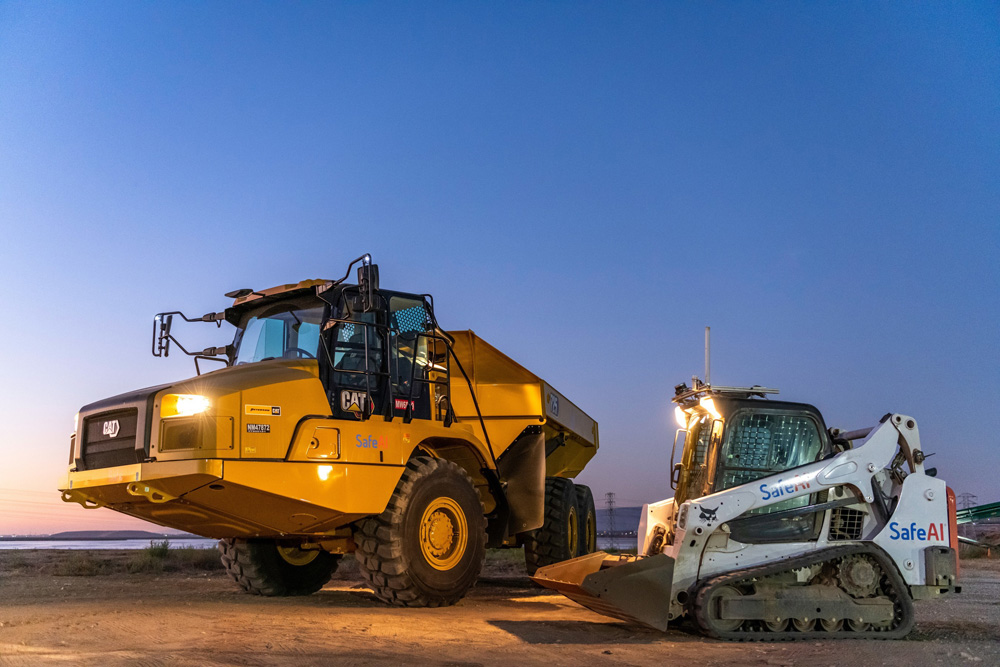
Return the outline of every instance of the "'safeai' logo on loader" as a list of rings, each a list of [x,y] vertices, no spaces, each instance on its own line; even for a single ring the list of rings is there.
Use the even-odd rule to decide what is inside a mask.
[[[787,481],[781,479],[771,484],[761,484],[759,488],[763,500],[768,500],[797,492],[804,489],[811,489],[811,481],[814,481],[815,474],[805,476],[797,475]]]
[[[103,422],[102,434],[113,438],[117,436],[120,430],[120,425],[118,419],[114,420]]]
[[[908,541],[912,540],[917,541],[942,541],[946,539],[946,535],[943,523],[930,523],[927,528],[917,528],[916,524],[912,523],[908,526],[900,527],[899,523],[894,521],[889,524],[890,534],[890,539]]]
[[[373,435],[369,435],[363,438],[361,434],[357,434],[356,437],[357,442],[356,447],[360,448],[377,449],[384,449],[387,444],[387,438],[383,437],[381,439]]]

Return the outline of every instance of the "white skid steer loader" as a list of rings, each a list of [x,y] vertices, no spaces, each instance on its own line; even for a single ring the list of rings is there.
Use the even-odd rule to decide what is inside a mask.
[[[916,421],[902,414],[886,414],[875,428],[846,432],[826,428],[818,409],[805,404],[764,400],[777,389],[712,387],[695,379],[693,389],[679,384],[674,399],[680,427],[673,442],[684,436],[681,460],[670,471],[675,498],[644,506],[638,533],[638,556],[617,556],[600,552],[540,568],[532,579],[599,613],[666,631],[668,624],[689,617],[705,635],[729,640],[773,640],[831,638],[902,638],[914,624],[913,601],[959,591],[954,493],[925,466]]]

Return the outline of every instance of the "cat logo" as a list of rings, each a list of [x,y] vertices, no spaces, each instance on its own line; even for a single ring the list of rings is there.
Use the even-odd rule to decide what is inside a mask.
[[[247,404],[245,407],[245,414],[255,416],[281,416],[281,410],[280,406],[260,405],[255,405]]]
[[[102,434],[113,438],[117,436],[120,430],[119,420],[115,420],[103,422]]]
[[[342,390],[340,394],[340,406],[343,411],[355,413],[359,418],[365,410],[367,405],[367,393],[360,391],[346,390]]]

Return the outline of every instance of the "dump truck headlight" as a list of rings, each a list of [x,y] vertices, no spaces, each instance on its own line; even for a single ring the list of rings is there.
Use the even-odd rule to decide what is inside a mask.
[[[200,395],[186,394],[168,394],[162,399],[160,417],[183,416],[189,416],[199,414],[208,410],[211,404],[208,398]]]
[[[677,423],[681,429],[687,429],[687,415],[684,411],[680,406],[675,406],[675,412],[674,410],[675,418]]]

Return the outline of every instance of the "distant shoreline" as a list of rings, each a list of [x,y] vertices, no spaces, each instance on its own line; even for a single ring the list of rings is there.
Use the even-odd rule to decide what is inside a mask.
[[[0,536],[0,542],[50,541],[113,541],[136,540],[144,541],[152,539],[209,539],[194,535],[173,534],[175,535],[156,535],[136,537],[70,537],[48,536]]]
[[[47,541],[108,541],[143,540],[198,539],[198,535],[187,533],[161,534],[138,530],[84,530],[82,531],[66,531],[45,535],[0,535],[0,542]]]

